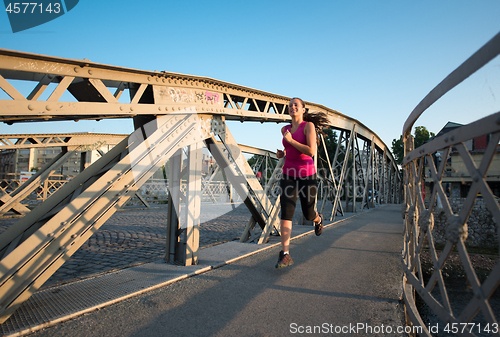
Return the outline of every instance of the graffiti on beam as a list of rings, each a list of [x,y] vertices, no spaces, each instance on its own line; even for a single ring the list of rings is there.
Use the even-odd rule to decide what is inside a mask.
[[[97,141],[95,143],[83,146],[80,149],[80,151],[84,152],[87,151],[91,151],[99,149],[104,146],[108,144],[107,143],[106,141]]]
[[[174,103],[190,103],[194,101],[193,96],[193,95],[188,93],[187,90],[183,89],[169,87],[168,90],[168,94],[169,92],[170,96]]]
[[[210,102],[218,104],[219,102],[219,94],[217,93],[213,93],[206,91],[205,94],[206,100]]]
[[[13,68],[28,71],[36,71],[50,73],[58,73],[62,70],[62,66],[58,65],[60,64],[55,64],[47,62],[25,61],[20,61],[17,66]]]
[[[180,88],[169,87],[167,91],[168,95],[174,103],[205,103],[220,104],[220,97],[219,93],[212,92],[208,91],[188,90]],[[164,92],[160,89],[159,94],[163,97]]]
[[[205,98],[205,96],[203,92],[195,92],[196,100],[200,102],[204,102]]]

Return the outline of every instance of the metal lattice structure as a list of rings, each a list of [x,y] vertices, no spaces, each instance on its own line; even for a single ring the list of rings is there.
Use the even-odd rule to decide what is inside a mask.
[[[44,148],[61,147],[60,154],[51,159],[44,167],[31,177],[23,184],[19,174],[13,174],[13,178],[7,176],[0,180],[0,192],[5,195],[0,196],[0,216],[12,210],[16,214],[25,214],[29,212],[28,208],[20,203],[33,193],[36,193],[36,199],[45,200],[57,190],[64,185],[67,181],[54,178],[54,173],[66,162],[72,157],[78,155],[80,158],[80,171],[86,167],[86,159],[91,157],[91,152],[96,149],[103,156],[103,152],[99,149],[105,145],[110,146],[114,146],[124,139],[126,135],[79,133],[63,133],[65,134],[20,134],[0,135],[0,151],[3,153],[7,151],[15,151],[23,149],[37,149]],[[13,192],[8,193],[9,189]]]
[[[234,120],[244,122],[289,122],[288,103],[290,98],[209,78],[164,72],[152,72],[104,65],[84,60],[72,60],[5,50],[0,50],[0,88],[10,97],[0,100],[0,121],[8,124],[23,122],[126,118],[133,119],[135,131],[98,160],[83,171],[0,236],[0,321],[5,321],[14,310],[35,291],[119,208],[131,198],[161,165],[168,162],[169,189],[166,260],[181,265],[197,264],[198,258],[198,231],[201,195],[205,185],[201,178],[201,143],[205,144],[228,180],[253,215],[240,238],[244,242],[265,243],[272,232],[279,234],[279,198],[274,193],[283,160],[278,162],[266,186],[262,185],[242,155],[244,148],[237,145],[225,121]],[[372,198],[377,204],[401,200],[399,171],[387,147],[374,132],[358,121],[322,105],[306,102],[308,110],[326,112],[331,127],[342,134],[334,158],[326,158],[329,168],[319,174],[328,196],[322,201],[335,203],[334,209],[342,211],[340,200],[345,193],[351,196],[355,212],[357,197]],[[371,186],[371,192],[357,190],[359,186]],[[180,184],[186,178],[185,190]],[[359,149],[369,149],[362,154]]]
[[[498,34],[429,93],[410,115],[404,126],[403,133],[405,156],[403,163],[404,172],[405,202],[402,209],[405,222],[404,248],[403,252],[404,278],[404,296],[408,315],[412,323],[423,327],[423,335],[430,336],[434,331],[429,331],[430,322],[424,322],[416,305],[416,297],[440,319],[443,324],[439,332],[448,327],[450,333],[462,336],[475,336],[486,331],[486,326],[494,336],[500,336],[498,329],[498,311],[493,310],[490,299],[500,284],[500,251],[497,251],[497,262],[488,274],[480,278],[477,270],[472,262],[468,247],[470,232],[468,225],[472,220],[470,216],[474,206],[479,200],[485,205],[484,212],[488,211],[493,217],[498,246],[500,210],[498,202],[487,181],[493,168],[492,163],[498,156],[498,146],[500,139],[500,112],[440,135],[415,150],[410,132],[417,118],[432,104],[443,95],[494,58],[500,53],[500,34]],[[444,188],[447,171],[452,172],[450,165],[452,155],[457,158],[467,171],[458,178],[470,177],[471,182],[461,207],[457,208],[452,207],[451,194]],[[465,272],[466,282],[471,289],[466,295],[449,292],[443,269],[450,262],[452,254],[457,254]],[[445,245],[437,246],[436,217],[437,210],[444,214],[445,222]],[[473,160],[473,150],[465,144],[481,137],[488,140],[487,146],[481,153],[481,160]],[[427,250],[432,262],[429,276],[425,277],[422,256]],[[429,170],[428,185],[432,185],[430,199],[425,199],[423,192]],[[461,307],[456,304],[460,301],[465,302]]]
[[[102,147],[111,148],[124,139],[127,135],[88,133],[71,133],[59,134],[18,134],[0,135],[0,155],[7,153],[11,163],[18,157],[16,151],[34,149],[54,149],[60,147],[59,151],[65,154],[62,158],[56,161],[50,158],[48,164],[36,172],[36,178],[30,180],[30,183],[24,184],[28,177],[22,178],[23,174],[19,173],[4,173],[0,181],[0,216],[4,215],[11,210],[14,214],[25,214],[29,212],[26,204],[32,207],[44,201],[70,180],[73,177],[56,174],[66,158],[74,157],[79,159],[80,171],[89,165],[92,158],[92,151],[96,151],[100,157],[104,154]],[[151,203],[165,203],[168,199],[168,180],[151,178],[143,185],[128,205],[132,204],[149,207]],[[202,192],[204,198],[216,202],[215,194],[219,196],[227,193],[231,186],[227,181],[213,181],[214,175],[220,172],[218,164],[214,163],[213,172],[203,181]],[[239,144],[238,146],[244,153],[256,155],[260,160],[257,164],[264,164],[265,168],[256,167],[252,169],[256,172],[261,169],[269,169],[273,167],[276,156],[274,152]],[[185,184],[181,184],[181,190],[185,193]]]

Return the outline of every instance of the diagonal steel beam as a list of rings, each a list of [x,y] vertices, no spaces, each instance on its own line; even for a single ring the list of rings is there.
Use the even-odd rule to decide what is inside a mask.
[[[243,156],[236,142],[226,126],[224,133],[221,133],[222,144],[219,147],[214,137],[205,140],[207,147],[217,162],[219,166],[251,212],[253,220],[263,229],[264,233],[270,233],[269,226],[276,226],[275,222],[270,224],[269,220],[274,215],[273,211],[275,204],[271,202],[265,193],[262,187],[245,158]],[[242,235],[242,240],[246,241],[246,239],[250,237],[249,233],[251,226],[247,225],[247,227]],[[267,241],[267,234],[265,234],[259,241]]]
[[[66,147],[63,147],[63,151],[55,157],[46,165],[27,181],[14,191],[8,195],[5,195],[0,198],[0,216],[11,210],[19,214],[24,214],[30,211],[25,207],[19,209],[20,202],[38,187],[46,178],[52,174],[72,156],[77,150],[68,152]]]
[[[362,202],[361,206],[363,210],[366,201],[367,208],[369,209],[371,205],[369,204],[374,202],[373,201],[374,195],[373,187],[371,190],[371,200],[369,200],[369,197],[367,192],[369,188],[370,183],[369,185],[370,179],[373,183],[373,177],[372,179],[373,173],[372,171],[370,176],[370,172],[373,165],[372,166],[374,150],[373,141],[370,144],[369,154],[366,163],[366,179],[364,183],[364,190]]]
[[[253,217],[263,230],[259,239],[258,243],[263,243],[267,242],[269,235],[274,227],[279,233],[279,223],[277,220],[277,212],[279,208],[279,203],[271,201],[267,195],[260,182],[256,177],[252,169],[242,154],[236,141],[226,126],[226,130],[223,135],[222,140],[227,150],[235,160],[236,165],[247,181],[251,198],[256,200],[257,209],[260,216],[257,219],[253,213]],[[242,237],[246,237],[246,232],[244,232]],[[264,226],[261,225],[264,221]]]
[[[0,252],[0,322],[4,322],[16,308],[33,294],[116,210],[123,206],[138,189],[172,154],[180,148],[200,141],[209,136],[206,128],[201,127],[195,114],[188,115],[170,115],[159,118],[156,125],[133,133],[92,165],[58,191],[43,204],[13,226],[22,225],[25,230]],[[148,135],[147,139],[142,138],[143,131]]]
[[[346,175],[347,168],[348,162],[348,155],[349,151],[353,148],[353,144],[355,137],[355,125],[354,125],[350,133],[349,139],[345,150],[345,156],[340,174],[339,179],[338,185],[339,187],[343,185]],[[336,211],[340,202],[340,196],[342,189],[340,188],[336,191],[335,195],[332,214],[331,213],[330,221],[333,221],[336,215]]]
[[[328,167],[331,178],[331,180],[326,177],[324,177],[324,179],[327,183],[329,185],[333,185],[333,190],[337,192],[338,188],[335,178],[334,172],[332,168],[332,165],[330,161],[324,138],[321,134],[320,136],[321,142],[324,150]],[[320,213],[323,213],[326,203],[327,196],[324,196],[320,210]],[[339,204],[340,210],[343,215],[342,205],[340,204]],[[337,151],[340,146],[340,144],[337,145],[336,153],[338,152]],[[330,187],[328,187],[328,190],[330,190]],[[329,195],[330,193],[326,194]]]

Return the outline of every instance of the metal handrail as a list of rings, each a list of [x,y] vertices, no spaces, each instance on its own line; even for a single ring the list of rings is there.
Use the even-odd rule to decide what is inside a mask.
[[[476,53],[453,72],[426,96],[413,111],[405,123],[403,133],[405,156],[403,161],[405,201],[402,208],[405,227],[402,257],[404,273],[403,280],[404,297],[408,319],[412,324],[421,326],[425,337],[437,332],[432,327],[432,322],[425,322],[420,314],[416,297],[436,315],[442,323],[439,333],[446,329],[452,333],[463,336],[473,336],[484,331],[480,328],[498,326],[498,312],[494,312],[490,304],[491,298],[500,283],[500,264],[499,260],[481,282],[471,260],[469,226],[474,225],[469,215],[476,211],[474,207],[479,193],[483,197],[484,203],[492,218],[497,220],[493,225],[497,235],[500,236],[500,209],[497,199],[488,185],[488,172],[494,159],[498,154],[498,144],[500,140],[500,111],[479,120],[446,133],[415,149],[411,129],[418,117],[439,98],[495,57],[500,54],[500,34],[498,34]],[[460,207],[452,206],[450,193],[445,189],[443,179],[446,175],[445,167],[450,166],[446,162],[452,148],[456,149],[471,178],[470,188]],[[443,274],[444,266],[451,261],[454,251],[458,251],[458,257],[463,266],[466,281],[472,289],[469,299],[448,291],[446,278]],[[471,151],[463,144],[483,135],[489,135],[489,142],[484,152],[481,162],[478,167],[471,158]],[[440,223],[444,228],[445,247],[436,247],[437,220],[434,216],[438,212],[445,215],[446,223]],[[431,255],[432,267],[426,269],[423,259],[423,253]],[[426,184],[426,174],[429,170],[432,182]],[[434,155],[439,152],[442,160],[436,163]],[[432,191],[425,198],[424,193],[426,186]],[[466,302],[464,307],[456,306],[457,301]],[[498,329],[494,330],[490,329],[495,335],[500,336]]]

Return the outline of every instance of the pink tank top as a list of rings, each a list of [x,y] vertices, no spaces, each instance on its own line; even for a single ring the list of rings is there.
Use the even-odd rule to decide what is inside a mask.
[[[285,149],[286,153],[285,162],[283,168],[283,173],[289,176],[296,177],[304,177],[312,175],[316,173],[316,171],[313,158],[312,157],[302,153],[294,147],[283,138],[283,145]],[[297,130],[292,134],[292,138],[298,142],[303,144],[307,144],[306,137],[304,133],[304,129],[307,123],[305,120],[299,126]],[[292,125],[286,125],[284,131],[290,131]]]

